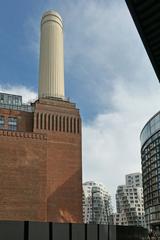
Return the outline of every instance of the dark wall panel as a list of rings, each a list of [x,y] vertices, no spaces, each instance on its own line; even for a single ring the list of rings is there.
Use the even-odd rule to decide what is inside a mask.
[[[49,237],[49,223],[42,222],[44,223],[38,222],[29,222],[29,240],[50,240]]]
[[[53,224],[52,227],[52,240],[70,240],[70,234],[69,227],[70,229],[70,224],[64,224],[66,223],[62,224],[60,224],[56,223],[58,224]]]
[[[116,226],[116,230],[117,234],[116,232],[117,238],[117,240],[130,240],[130,238],[129,238],[126,230],[127,230],[125,226],[124,227],[120,226]]]
[[[98,235],[98,225],[96,224],[89,224],[85,225],[87,226],[87,240],[98,240],[97,233]]]
[[[0,221],[0,240],[23,240],[24,238],[24,222],[8,221]]]
[[[108,225],[99,225],[99,240],[109,240],[108,237],[108,233],[109,235],[108,230]]]
[[[72,224],[72,239],[70,240],[85,240],[85,224]]]
[[[114,225],[109,225],[109,240],[116,240],[116,226]]]

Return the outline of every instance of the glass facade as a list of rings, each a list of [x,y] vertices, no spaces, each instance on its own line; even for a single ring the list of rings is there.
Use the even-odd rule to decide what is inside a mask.
[[[158,112],[145,126],[142,131],[141,136],[141,140],[142,146],[141,150],[142,168],[143,182],[144,200],[144,204],[146,217],[146,221],[148,225],[160,225],[160,112]]]
[[[6,104],[20,106],[22,105],[22,96],[8,94],[4,93],[0,93],[0,103],[2,104]]]
[[[29,112],[33,112],[34,110],[33,106],[31,105],[23,104],[22,101],[22,96],[9,94],[4,93],[0,93],[0,108],[3,108],[16,110]]]
[[[147,140],[156,132],[159,130],[160,130],[160,112],[157,113],[157,114],[152,117],[154,118],[151,118],[149,122],[145,125],[142,131],[140,136],[141,144],[143,145],[145,142]]]
[[[5,120],[4,116],[0,116],[0,129],[4,129],[5,124]]]

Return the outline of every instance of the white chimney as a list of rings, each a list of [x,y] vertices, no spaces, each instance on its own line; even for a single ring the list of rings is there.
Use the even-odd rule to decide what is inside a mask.
[[[63,25],[61,16],[56,12],[51,10],[44,13],[42,17],[41,24],[41,29],[40,50],[40,54],[39,77],[39,98],[48,97],[54,97],[63,98],[64,96],[64,61],[63,38]]]

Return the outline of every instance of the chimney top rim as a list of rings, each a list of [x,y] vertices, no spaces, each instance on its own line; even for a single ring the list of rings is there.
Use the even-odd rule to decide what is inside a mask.
[[[42,18],[43,20],[46,16],[51,15],[52,15],[59,18],[62,23],[62,18],[58,12],[54,10],[47,10],[49,11],[45,11],[42,16]]]

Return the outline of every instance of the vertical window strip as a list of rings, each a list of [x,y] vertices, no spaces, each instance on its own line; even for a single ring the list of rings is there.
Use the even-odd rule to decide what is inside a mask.
[[[65,117],[63,117],[63,132],[65,132],[66,131],[65,126]]]
[[[46,122],[47,118],[46,120],[46,114],[44,114],[44,128],[46,131]]]
[[[81,120],[77,119],[77,133],[80,133],[80,121]]]
[[[66,121],[67,119],[67,132],[69,132],[69,117],[67,117]]]
[[[74,133],[76,133],[76,118],[74,118]]]
[[[48,130],[50,130],[50,121],[51,115],[49,113],[48,118]]]
[[[54,125],[55,123],[54,119],[54,115],[52,115],[52,128],[53,132],[55,129]]]
[[[42,129],[43,119],[43,113],[41,113],[40,118],[40,129]]]
[[[56,117],[55,126],[56,124],[55,129],[57,132],[58,130],[58,114]]]
[[[70,131],[72,134],[73,129],[73,125],[72,116],[70,119]]]
[[[61,115],[59,118],[59,131],[61,131],[61,126],[62,128],[61,123]]]
[[[39,126],[39,113],[37,113],[36,116],[36,127],[38,130]]]

